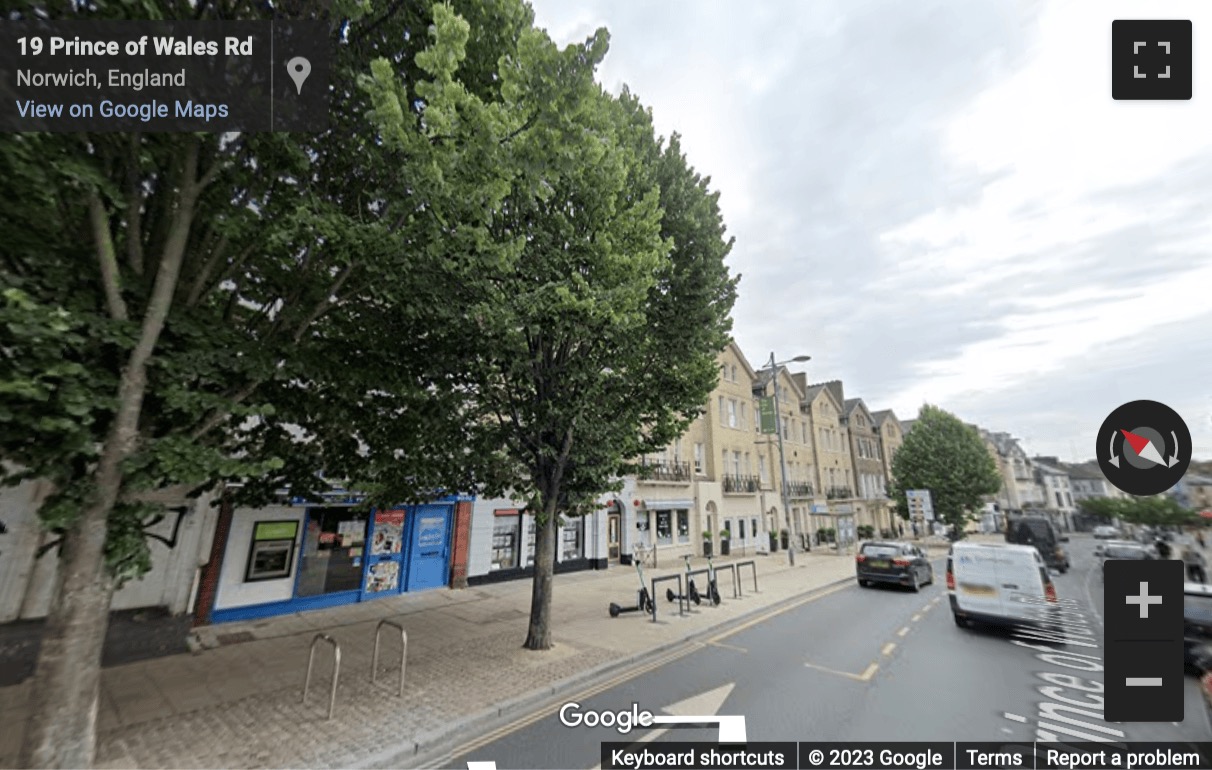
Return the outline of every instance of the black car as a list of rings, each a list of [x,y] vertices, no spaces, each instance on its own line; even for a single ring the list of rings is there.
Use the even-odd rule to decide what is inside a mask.
[[[933,568],[924,550],[911,543],[891,541],[864,542],[856,556],[856,572],[858,584],[865,587],[873,583],[893,583],[909,587],[918,592],[922,585],[934,583]]]
[[[1184,587],[1184,651],[1187,670],[1196,674],[1203,665],[1200,660],[1203,655],[1202,648],[1212,642],[1212,586],[1204,584],[1187,582]]]
[[[1062,544],[1068,541],[1067,537],[1060,534],[1049,518],[1038,516],[1023,516],[1011,520],[1007,527],[1005,539],[1008,543],[1034,546],[1048,567],[1062,573],[1067,572],[1070,567],[1069,554]]]

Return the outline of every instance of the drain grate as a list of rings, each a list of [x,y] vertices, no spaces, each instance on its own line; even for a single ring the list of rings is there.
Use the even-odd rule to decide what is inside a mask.
[[[255,638],[251,632],[245,631],[217,635],[216,640],[222,645],[235,644],[253,641]]]

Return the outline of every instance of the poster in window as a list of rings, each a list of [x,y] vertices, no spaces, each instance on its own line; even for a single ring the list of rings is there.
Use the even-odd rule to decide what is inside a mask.
[[[405,511],[401,509],[394,510],[383,510],[375,512],[373,540],[370,555],[383,555],[396,554],[401,553],[403,527],[405,515]]]
[[[251,582],[287,578],[292,574],[295,540],[299,525],[297,521],[276,521],[256,522],[246,572],[245,582]]]
[[[365,592],[374,593],[398,590],[399,582],[399,562],[392,560],[386,560],[375,563],[369,567]]]

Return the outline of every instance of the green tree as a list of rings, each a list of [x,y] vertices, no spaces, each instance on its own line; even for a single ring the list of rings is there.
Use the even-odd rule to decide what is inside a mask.
[[[966,524],[974,511],[980,508],[983,496],[996,493],[1001,488],[1001,478],[994,461],[977,431],[946,411],[926,404],[894,458],[892,471],[895,481],[890,491],[902,517],[908,517],[906,490],[925,489],[930,491],[935,515],[953,529],[956,537],[963,537]]]
[[[21,761],[31,767],[87,767],[93,758],[101,650],[113,589],[151,566],[142,526],[155,509],[144,501],[151,489],[199,493],[226,479],[252,479],[241,491],[249,503],[269,498],[286,483],[299,495],[315,491],[318,470],[376,483],[361,470],[389,460],[410,470],[380,487],[393,503],[471,484],[472,464],[463,452],[462,392],[424,367],[437,354],[431,331],[450,320],[430,278],[470,249],[459,223],[489,210],[478,183],[493,176],[491,167],[465,162],[477,144],[434,141],[427,133],[464,105],[497,98],[494,71],[504,52],[496,47],[530,23],[525,8],[468,0],[461,4],[492,29],[476,36],[464,84],[441,70],[456,43],[425,33],[434,20],[431,3],[392,4],[376,14],[366,4],[338,3],[332,25],[334,46],[332,128],[320,134],[25,134],[0,137],[0,195],[6,201],[0,267],[0,453],[7,483],[44,477],[56,487],[38,515],[60,538],[58,575],[34,680],[32,712]],[[408,70],[425,102],[409,102],[391,149],[367,119],[374,95],[357,84],[378,57]],[[100,18],[173,18],[177,3],[54,5],[49,15]],[[190,18],[259,18],[260,5],[240,1],[190,4]]]
[[[717,378],[716,357],[727,341],[736,284],[722,261],[729,250],[715,196],[687,164],[675,136],[667,145],[655,137],[649,115],[629,93],[613,99],[594,80],[594,69],[607,50],[607,35],[601,30],[585,42],[560,50],[539,30],[522,33],[511,66],[502,72],[500,109],[469,103],[432,128],[434,141],[459,141],[473,161],[493,167],[505,189],[491,215],[461,229],[475,247],[466,263],[448,263],[441,289],[473,323],[451,323],[439,335],[464,354],[447,360],[450,378],[466,388],[465,412],[474,428],[470,444],[497,461],[489,489],[507,489],[525,500],[537,521],[535,573],[526,648],[551,647],[551,604],[556,538],[561,518],[586,513],[598,495],[614,486],[630,460],[677,437],[702,408]],[[385,135],[391,137],[400,112],[391,105],[408,103],[408,90],[380,62],[373,84]],[[439,17],[435,34],[459,34],[461,21]]]

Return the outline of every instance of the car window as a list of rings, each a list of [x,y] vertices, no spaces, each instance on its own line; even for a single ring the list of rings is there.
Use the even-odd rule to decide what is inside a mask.
[[[1121,559],[1133,559],[1140,560],[1148,558],[1148,554],[1144,549],[1136,548],[1117,547],[1113,546],[1105,549],[1104,553],[1108,558]]]
[[[1212,596],[1189,595],[1189,594],[1184,597],[1184,618],[1204,624],[1212,625]]]
[[[870,556],[894,556],[899,555],[900,551],[896,546],[872,544],[865,544],[862,549],[862,554]]]

